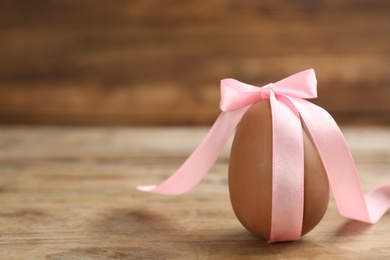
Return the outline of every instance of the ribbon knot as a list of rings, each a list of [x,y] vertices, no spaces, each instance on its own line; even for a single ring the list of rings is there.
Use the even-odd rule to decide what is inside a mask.
[[[261,91],[261,100],[270,99],[270,94],[271,96],[270,92],[274,90],[273,89],[274,84],[272,83],[270,83],[268,84],[263,87],[262,86],[263,91]]]
[[[272,209],[270,242],[296,240],[300,239],[303,217],[304,159],[302,125],[304,125],[317,151],[326,171],[336,204],[341,215],[353,219],[369,223],[376,223],[390,206],[390,185],[383,186],[364,196],[355,165],[342,133],[333,118],[323,109],[304,99],[317,97],[316,87],[317,83],[314,70],[310,69],[296,74],[277,82],[260,88],[231,79],[225,79],[221,81],[221,98],[220,107],[222,112],[204,139],[178,170],[162,183],[158,185],[137,186],[139,190],[170,195],[176,195],[184,193],[195,187],[213,166],[221,151],[243,116],[250,106],[259,100],[270,99],[272,115],[272,165]]]

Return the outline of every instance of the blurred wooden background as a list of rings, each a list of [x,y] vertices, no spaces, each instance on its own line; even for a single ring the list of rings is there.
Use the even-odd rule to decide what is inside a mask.
[[[244,82],[261,86],[302,70],[314,67],[317,73],[319,98],[313,101],[326,109],[342,124],[373,124],[390,125],[390,1],[386,0],[321,0],[288,1],[242,0],[133,0],[129,1],[93,0],[0,0],[0,123],[81,125],[186,125],[211,124],[219,113],[219,81],[230,76]]]

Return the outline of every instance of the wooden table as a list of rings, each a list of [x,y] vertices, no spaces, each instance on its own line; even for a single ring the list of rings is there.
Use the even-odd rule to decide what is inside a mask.
[[[297,242],[270,244],[253,236],[243,228],[235,217],[230,205],[227,183],[228,151],[227,147],[210,173],[196,188],[187,194],[177,197],[148,194],[137,191],[134,185],[155,183],[170,175],[194,149],[206,132],[207,128],[117,128],[29,127],[1,126],[0,134],[0,259],[260,259],[390,259],[390,211],[374,226],[344,219],[339,214],[332,199],[328,210],[323,220],[313,231]],[[390,128],[342,128],[351,148],[358,167],[365,192],[381,184],[390,183]]]

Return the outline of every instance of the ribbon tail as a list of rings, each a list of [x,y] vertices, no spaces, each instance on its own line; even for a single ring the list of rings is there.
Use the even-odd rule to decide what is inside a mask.
[[[348,218],[368,223],[376,223],[390,207],[390,185],[383,186],[371,192],[364,196],[355,164],[349,149],[341,131],[336,123],[327,111],[305,100],[290,98],[298,110],[317,150],[327,173],[329,182],[332,189],[336,204],[341,215]]]
[[[302,127],[299,115],[297,111],[288,99],[283,96],[276,97],[272,91],[270,97],[272,113],[272,140],[273,146],[272,150],[273,154],[272,169],[272,205],[270,243],[275,242],[299,240],[301,236],[304,205],[304,151]]]
[[[206,136],[199,145],[176,172],[159,185],[153,185],[137,186],[138,190],[169,195],[179,195],[189,191],[199,183],[208,172],[214,164],[225,145],[243,116],[250,106],[251,105],[229,112],[222,112]]]

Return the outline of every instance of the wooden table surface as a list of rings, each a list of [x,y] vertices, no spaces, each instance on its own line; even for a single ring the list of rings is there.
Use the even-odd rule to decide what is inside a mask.
[[[197,145],[208,129],[204,128],[117,128],[29,127],[1,126],[0,134],[0,259],[312,259],[390,259],[390,211],[375,226],[348,220],[340,216],[332,198],[327,212],[323,220],[313,231],[297,242],[269,244],[253,236],[244,229],[235,217],[230,205],[227,182],[227,174],[229,147],[228,145],[209,174],[196,188],[187,194],[177,197],[148,194],[137,191],[134,185],[155,183],[170,175],[183,161]],[[365,192],[381,184],[390,183],[390,128],[342,128],[354,156]]]

